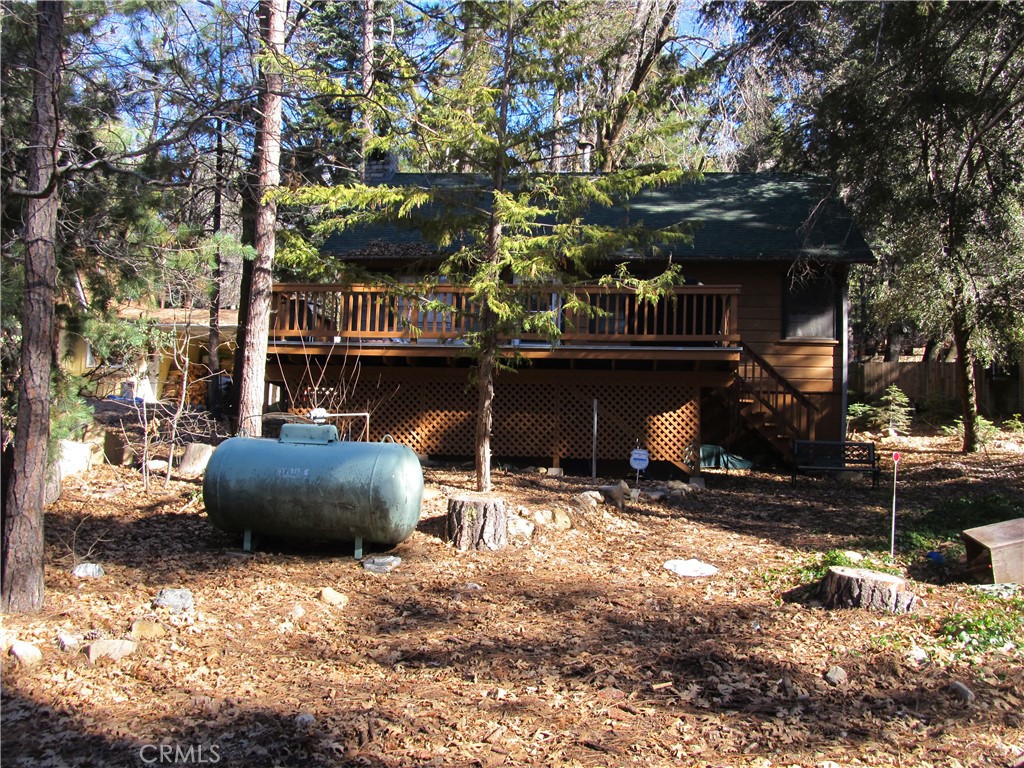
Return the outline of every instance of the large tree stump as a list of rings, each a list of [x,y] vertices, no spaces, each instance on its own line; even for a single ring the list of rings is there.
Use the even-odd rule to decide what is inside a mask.
[[[459,550],[499,550],[507,546],[507,513],[504,499],[484,494],[465,494],[449,498],[448,503],[446,526],[446,536]]]
[[[905,613],[913,610],[918,600],[916,595],[904,589],[905,584],[904,580],[894,575],[865,569],[840,566],[831,566],[821,582],[817,594],[827,608],[863,608],[892,613]]]

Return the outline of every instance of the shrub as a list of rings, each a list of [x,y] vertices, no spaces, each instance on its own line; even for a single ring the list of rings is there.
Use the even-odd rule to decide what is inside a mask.
[[[975,430],[978,443],[982,448],[987,446],[1000,436],[1000,430],[990,421],[980,414],[975,416],[976,422]],[[947,426],[942,428],[943,433],[962,441],[964,434],[964,427],[962,417],[958,418],[953,426]]]
[[[914,409],[908,396],[897,386],[893,384],[886,389],[874,416],[874,426],[879,429],[888,430],[893,434],[909,434],[912,422]]]

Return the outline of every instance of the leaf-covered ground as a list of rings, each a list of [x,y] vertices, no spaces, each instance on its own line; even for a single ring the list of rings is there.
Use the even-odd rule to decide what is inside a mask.
[[[955,546],[941,567],[908,552],[900,559],[924,604],[914,613],[896,617],[857,610],[830,611],[795,597],[809,570],[829,549],[887,554],[892,491],[891,463],[878,490],[862,476],[800,478],[745,471],[707,473],[707,489],[671,503],[647,501],[585,510],[571,500],[591,480],[511,471],[496,474],[497,490],[524,511],[567,509],[573,528],[538,527],[533,537],[495,553],[460,553],[444,542],[445,496],[472,486],[470,471],[428,468],[422,522],[411,538],[393,550],[403,562],[385,576],[363,570],[345,547],[272,545],[250,555],[207,522],[198,481],[157,482],[147,496],[136,470],[104,467],[70,481],[47,517],[47,600],[42,615],[3,617],[4,650],[16,639],[40,648],[43,661],[27,667],[3,656],[2,758],[4,766],[131,766],[217,763],[228,766],[1014,766],[1024,765],[1024,670],[1019,649],[965,655],[938,640],[938,628],[948,616],[994,605],[960,575]],[[902,452],[897,511],[909,519],[956,498],[980,499],[995,493],[1021,510],[1024,497],[1024,450],[1013,444],[966,458],[944,439],[906,439],[894,445]],[[137,619],[155,620],[166,630],[123,658],[90,663],[80,647],[96,637],[126,637]],[[161,588],[188,588],[196,609],[176,616],[150,605]],[[686,580],[663,568],[665,561],[689,557],[718,566],[718,575]],[[76,579],[70,568],[83,561],[102,564],[102,579]],[[348,600],[335,606],[318,597],[328,586]],[[847,682],[831,686],[824,674],[838,665]]]

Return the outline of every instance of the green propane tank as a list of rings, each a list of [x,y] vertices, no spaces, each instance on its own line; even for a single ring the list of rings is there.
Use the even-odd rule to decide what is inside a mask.
[[[212,524],[225,532],[244,534],[246,550],[251,548],[252,533],[283,538],[355,542],[357,557],[361,557],[363,540],[393,546],[409,537],[418,523],[423,492],[423,474],[418,458],[409,447],[392,442],[368,443],[339,441],[337,428],[329,425],[285,424],[278,439],[234,437],[217,446],[207,465],[203,486],[204,505]]]

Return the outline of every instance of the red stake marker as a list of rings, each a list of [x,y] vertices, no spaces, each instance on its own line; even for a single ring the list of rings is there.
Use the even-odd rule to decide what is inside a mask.
[[[893,492],[892,511],[891,528],[890,551],[890,557],[894,559],[895,549],[896,510],[896,484],[898,467],[901,457],[899,452],[894,452],[892,457],[894,466],[893,471]]]

